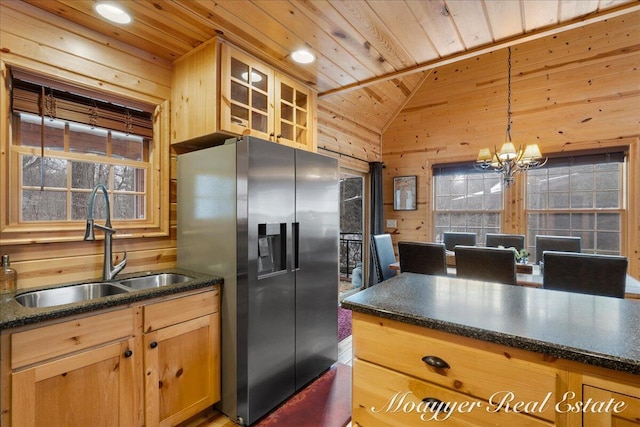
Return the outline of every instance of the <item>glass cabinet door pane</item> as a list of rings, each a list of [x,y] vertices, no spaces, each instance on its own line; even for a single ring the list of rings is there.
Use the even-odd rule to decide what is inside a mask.
[[[245,86],[234,81],[231,81],[231,98],[232,100],[245,105],[249,105],[249,88]]]
[[[293,114],[294,116],[294,111],[293,106],[285,104],[286,103],[281,103],[281,118],[282,120],[286,120],[292,123],[294,119]]]
[[[289,103],[293,103],[294,101],[294,89],[291,87],[283,83],[281,83],[281,100]]]
[[[267,74],[263,73],[257,69],[253,68],[251,74],[251,85],[256,88],[263,91],[267,91],[269,83]]]
[[[252,123],[251,128],[264,133],[268,132],[268,116],[257,111],[252,111]]]
[[[235,78],[243,81],[247,83],[249,82],[248,77],[249,79],[249,67],[247,64],[243,63],[235,58],[231,57],[231,76]]]
[[[307,96],[304,92],[296,91],[296,101],[295,99],[296,106],[305,109],[307,109]]]
[[[266,94],[259,92],[254,90],[253,92],[252,90],[252,105],[253,109],[258,110],[262,112],[267,112],[268,106],[268,99]]]

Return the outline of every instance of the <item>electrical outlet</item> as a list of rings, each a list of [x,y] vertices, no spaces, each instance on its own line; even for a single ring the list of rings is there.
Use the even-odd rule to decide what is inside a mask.
[[[386,227],[389,228],[396,228],[397,226],[397,220],[388,219],[387,221],[386,219]]]

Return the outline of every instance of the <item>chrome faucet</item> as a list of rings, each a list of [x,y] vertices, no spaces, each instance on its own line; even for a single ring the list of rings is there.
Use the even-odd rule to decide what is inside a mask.
[[[125,250],[123,260],[117,265],[113,267],[112,250],[112,236],[117,231],[111,227],[110,216],[110,205],[108,192],[105,186],[101,184],[97,184],[90,195],[87,216],[86,228],[84,238],[85,241],[95,241],[94,227],[105,232],[104,244],[103,279],[105,281],[112,280],[125,266],[127,261]],[[106,221],[104,226],[94,223],[93,212],[95,198],[98,190],[102,190],[105,198],[106,208]]]

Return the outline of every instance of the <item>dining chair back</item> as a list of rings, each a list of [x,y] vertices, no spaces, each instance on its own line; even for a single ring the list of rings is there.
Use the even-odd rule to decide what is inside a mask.
[[[445,244],[446,250],[454,251],[456,245],[475,246],[476,244],[476,234],[468,232],[443,232],[443,243]]]
[[[441,243],[409,242],[402,241],[398,243],[398,249],[401,272],[409,272],[422,274],[447,276],[446,256],[445,245]]]
[[[578,237],[543,235],[537,235],[535,239],[536,255],[536,263],[539,264],[542,259],[544,251],[575,252],[581,252],[581,238]]]
[[[396,262],[396,259],[390,234],[381,234],[372,236],[372,248],[374,265],[378,283],[393,277],[396,275],[396,272],[390,268],[391,264]]]
[[[544,268],[543,275],[543,288],[611,297],[624,298],[628,261],[626,257],[620,256],[547,251],[543,255]]]
[[[525,235],[517,234],[509,234],[491,233],[487,233],[485,237],[485,247],[499,247],[510,248],[512,247],[519,251],[521,251],[525,246]]]
[[[483,247],[467,246],[457,246],[455,249],[456,271],[457,277],[462,278],[494,282],[513,285],[517,284],[515,253],[512,249],[502,248]]]

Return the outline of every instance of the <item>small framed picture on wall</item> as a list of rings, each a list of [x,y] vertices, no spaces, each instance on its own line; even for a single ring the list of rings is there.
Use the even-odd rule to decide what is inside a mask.
[[[417,176],[399,176],[394,178],[394,187],[393,185],[394,193],[394,210],[417,210],[417,197],[416,188]]]

